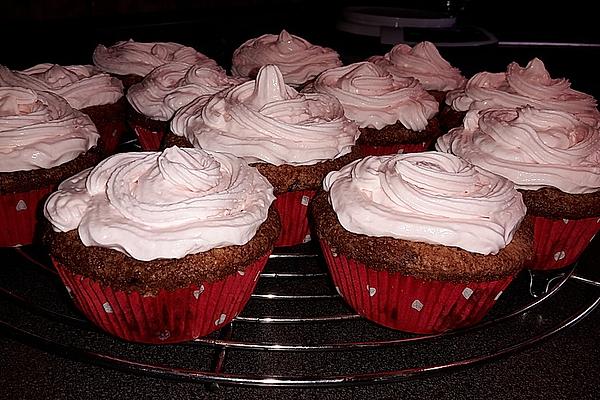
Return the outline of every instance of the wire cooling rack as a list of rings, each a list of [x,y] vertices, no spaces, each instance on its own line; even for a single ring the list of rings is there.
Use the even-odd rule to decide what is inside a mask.
[[[214,388],[223,385],[288,387],[324,387],[393,382],[457,369],[491,361],[521,351],[566,329],[589,315],[600,302],[600,283],[579,274],[577,265],[558,271],[543,273],[524,271],[516,278],[483,321],[474,327],[433,335],[408,334],[379,326],[360,317],[349,308],[333,287],[320,251],[312,243],[272,254],[246,308],[231,324],[206,337],[177,345],[147,345],[124,342],[97,329],[77,311],[45,254],[40,249],[30,246],[0,250],[4,265],[0,279],[1,333],[32,346],[69,358],[135,374],[207,384]]]

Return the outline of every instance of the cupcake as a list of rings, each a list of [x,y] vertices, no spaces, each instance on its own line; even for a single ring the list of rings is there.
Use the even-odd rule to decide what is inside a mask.
[[[276,196],[275,204],[282,220],[282,232],[275,246],[291,246],[310,240],[308,222],[306,217],[308,204],[327,173],[340,167],[358,157],[355,144],[359,131],[355,123],[347,119],[339,101],[330,95],[318,93],[300,93],[284,83],[283,77],[277,66],[269,65],[260,69],[256,79],[209,96],[200,97],[176,113],[171,123],[172,135],[167,135],[165,144],[182,143],[211,151],[230,153],[242,158],[255,166],[273,184]]]
[[[268,258],[279,232],[278,215],[271,205],[274,199],[272,186],[258,171],[232,155],[212,154],[197,149],[172,147],[160,152],[141,152],[119,153],[64,181],[45,203],[44,214],[49,223],[44,235],[44,241],[62,280],[77,306],[89,320],[104,331],[127,341],[149,343],[177,343],[203,336],[228,324],[244,307]]]
[[[515,108],[529,105],[541,109],[561,110],[574,114],[580,119],[594,126],[600,126],[600,113],[597,108],[597,102],[592,96],[572,89],[568,80],[564,78],[552,78],[540,59],[534,58],[524,68],[514,62],[509,64],[506,71],[500,73],[480,72],[469,79],[464,89],[449,92],[446,98],[446,103],[461,116],[452,124],[448,124],[448,128],[460,127],[465,113],[470,109],[479,110],[493,108]]]
[[[169,122],[176,110],[188,104],[197,97],[207,94],[213,94],[228,87],[241,83],[243,79],[228,77],[222,69],[206,68],[205,63],[191,65],[178,62],[171,62],[155,68],[140,82],[131,86],[126,94],[130,107],[128,119],[130,125],[134,131],[143,150],[158,150],[165,132],[169,131]]]
[[[452,90],[462,89],[465,86],[466,80],[459,69],[453,66],[441,56],[438,50],[434,44],[427,41],[417,43],[414,47],[402,43],[395,45],[389,52],[382,56],[373,56],[367,59],[390,73],[395,77],[410,77],[418,79],[422,86],[433,95],[440,104],[444,104],[446,93]]]
[[[470,326],[482,320],[525,263],[531,252],[531,225],[523,220],[526,212],[521,196],[511,182],[452,155],[438,152],[417,153],[367,157],[353,162],[327,175],[320,191],[311,204],[311,218],[333,281],[340,294],[358,314],[383,326],[412,333],[434,333]]]
[[[232,75],[245,78],[255,78],[259,69],[263,66],[270,64],[276,65],[280,70],[287,84],[299,89],[313,80],[319,73],[330,68],[341,66],[342,62],[337,52],[329,48],[312,44],[298,36],[289,34],[285,29],[279,35],[267,34],[246,41],[234,51],[232,59]]]
[[[161,65],[172,62],[182,62],[190,65],[202,63],[205,67],[215,69],[220,68],[214,60],[190,47],[171,42],[137,42],[132,39],[126,41],[120,41],[109,47],[101,44],[97,45],[93,53],[93,63],[100,69],[121,79],[126,89],[138,82],[155,68]]]
[[[542,270],[562,268],[574,263],[600,228],[600,133],[598,129],[579,120],[573,114],[552,110],[541,110],[529,106],[515,109],[493,109],[481,111],[471,111],[465,116],[464,125],[439,138],[437,144],[438,149],[462,157],[479,166],[513,181],[522,195],[528,211],[534,221],[534,256],[527,266],[531,269]]]
[[[64,99],[50,92],[39,92],[21,87],[0,87],[0,246],[5,247],[30,244],[34,241],[38,216],[38,205],[61,181],[74,174],[97,163],[101,157],[96,145],[99,138],[96,128],[88,116],[70,107]]]
[[[362,155],[376,155],[393,154],[399,152],[410,152],[425,151],[435,140],[441,134],[436,116],[438,109],[438,104],[434,97],[427,93],[416,79],[395,77],[375,64],[368,62],[361,62],[331,69],[320,74],[316,79],[313,86],[314,91],[332,95],[340,101],[348,118],[356,122],[359,126],[361,134],[357,142]]]
[[[36,65],[23,71],[12,71],[4,66],[0,66],[0,86],[19,86],[41,91],[48,91],[63,97],[71,107],[81,111],[90,116],[102,138],[101,142],[103,152],[107,155],[114,153],[118,146],[121,138],[127,129],[125,121],[125,102],[122,83],[117,79],[91,65],[82,65],[62,66],[54,64],[45,63]]]

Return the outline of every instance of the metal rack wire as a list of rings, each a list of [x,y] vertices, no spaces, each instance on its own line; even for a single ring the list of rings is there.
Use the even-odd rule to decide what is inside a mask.
[[[393,382],[480,364],[521,351],[566,329],[589,315],[600,302],[600,283],[577,274],[577,266],[541,278],[525,272],[518,277],[485,320],[473,327],[434,335],[412,335],[383,328],[365,320],[350,310],[332,286],[323,260],[317,250],[311,245],[272,255],[244,312],[229,325],[212,335],[179,345],[150,346],[123,342],[99,331],[72,306],[46,256],[33,247],[6,249],[1,255],[9,260],[0,291],[0,300],[16,311],[3,314],[0,324],[0,333],[52,353],[118,370],[162,378],[218,385],[289,387],[324,387]],[[542,279],[547,284],[543,292],[531,293],[532,282]],[[197,352],[205,363],[181,361]],[[47,288],[51,293],[38,294],[32,287]],[[317,370],[312,366],[315,359],[325,360]],[[561,297],[571,298],[567,307]],[[176,360],[165,362],[174,353]],[[452,352],[454,346],[463,350]],[[365,364],[364,359],[375,360]]]

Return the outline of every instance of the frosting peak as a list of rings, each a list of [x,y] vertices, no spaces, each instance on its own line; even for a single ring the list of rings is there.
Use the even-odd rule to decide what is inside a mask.
[[[327,175],[323,184],[325,190],[329,191],[330,202],[341,224],[346,230],[356,233],[379,237],[387,236],[402,239],[459,247],[471,252],[483,254],[495,254],[510,242],[526,211],[521,195],[510,181],[471,164],[453,155],[436,152],[424,152],[375,157],[371,156],[351,163]]]
[[[283,82],[282,75],[276,66],[268,65],[261,68],[255,80],[249,81],[207,97],[199,98],[177,112],[171,123],[171,131],[178,135],[184,136],[195,146],[212,151],[229,152],[250,162],[265,162],[276,165],[288,164],[293,165],[311,165],[325,160],[334,159],[350,152],[359,134],[358,127],[344,116],[344,111],[339,101],[330,95],[318,93],[300,93]]]
[[[268,103],[290,99],[296,95],[295,91],[284,83],[283,76],[278,68],[272,65],[267,65],[260,69],[256,78],[254,88],[252,93],[247,99],[247,104],[255,105],[259,109]]]

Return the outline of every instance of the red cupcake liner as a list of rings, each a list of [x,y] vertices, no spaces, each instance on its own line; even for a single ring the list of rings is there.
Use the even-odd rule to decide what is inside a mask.
[[[43,199],[53,190],[52,186],[42,188],[26,192],[10,193],[0,195],[0,247],[7,247],[31,244],[34,238],[38,214],[38,208]]]
[[[97,128],[98,132],[101,137],[101,150],[105,156],[110,156],[116,152],[123,136],[128,128],[125,121],[117,120],[100,120],[96,121],[92,116],[91,118]]]
[[[593,238],[596,233],[600,230],[600,217],[587,218],[571,220],[565,219],[552,219],[536,216],[532,218],[534,225],[534,255],[533,259],[526,263],[526,267],[533,270],[550,270],[566,267],[574,263],[581,255]]]
[[[133,122],[130,122],[131,127],[135,133],[137,137],[142,150],[147,151],[159,151],[162,141],[165,132],[152,130],[142,126]]]
[[[399,153],[410,153],[421,152],[426,151],[431,143],[431,141],[414,144],[409,143],[405,144],[398,144],[382,146],[377,146],[361,144],[359,146],[359,150],[363,156],[375,155],[373,156],[387,155],[391,155]]]
[[[512,280],[514,275],[500,280],[487,282],[458,283],[438,281],[429,281],[396,273],[371,269],[359,262],[334,253],[326,241],[321,240],[320,244],[336,288],[349,305],[360,315],[369,320],[386,327],[412,333],[431,334],[474,325],[483,319]]]
[[[128,292],[114,290],[88,278],[72,273],[53,258],[54,264],[69,294],[73,299],[75,304],[91,322],[103,330],[126,341],[154,344],[163,344],[185,342],[208,334],[225,326],[243,310],[270,255],[270,252],[241,271],[231,274],[224,279],[213,283],[201,282],[186,288],[170,291],[162,290],[156,295],[145,296],[136,291]]]
[[[304,190],[284,193],[276,196],[275,205],[279,214],[281,223],[281,231],[279,236],[274,245],[276,247],[283,247],[292,246],[308,242],[311,239],[309,225],[307,217],[308,205],[310,201],[314,196],[317,191],[311,190]]]

